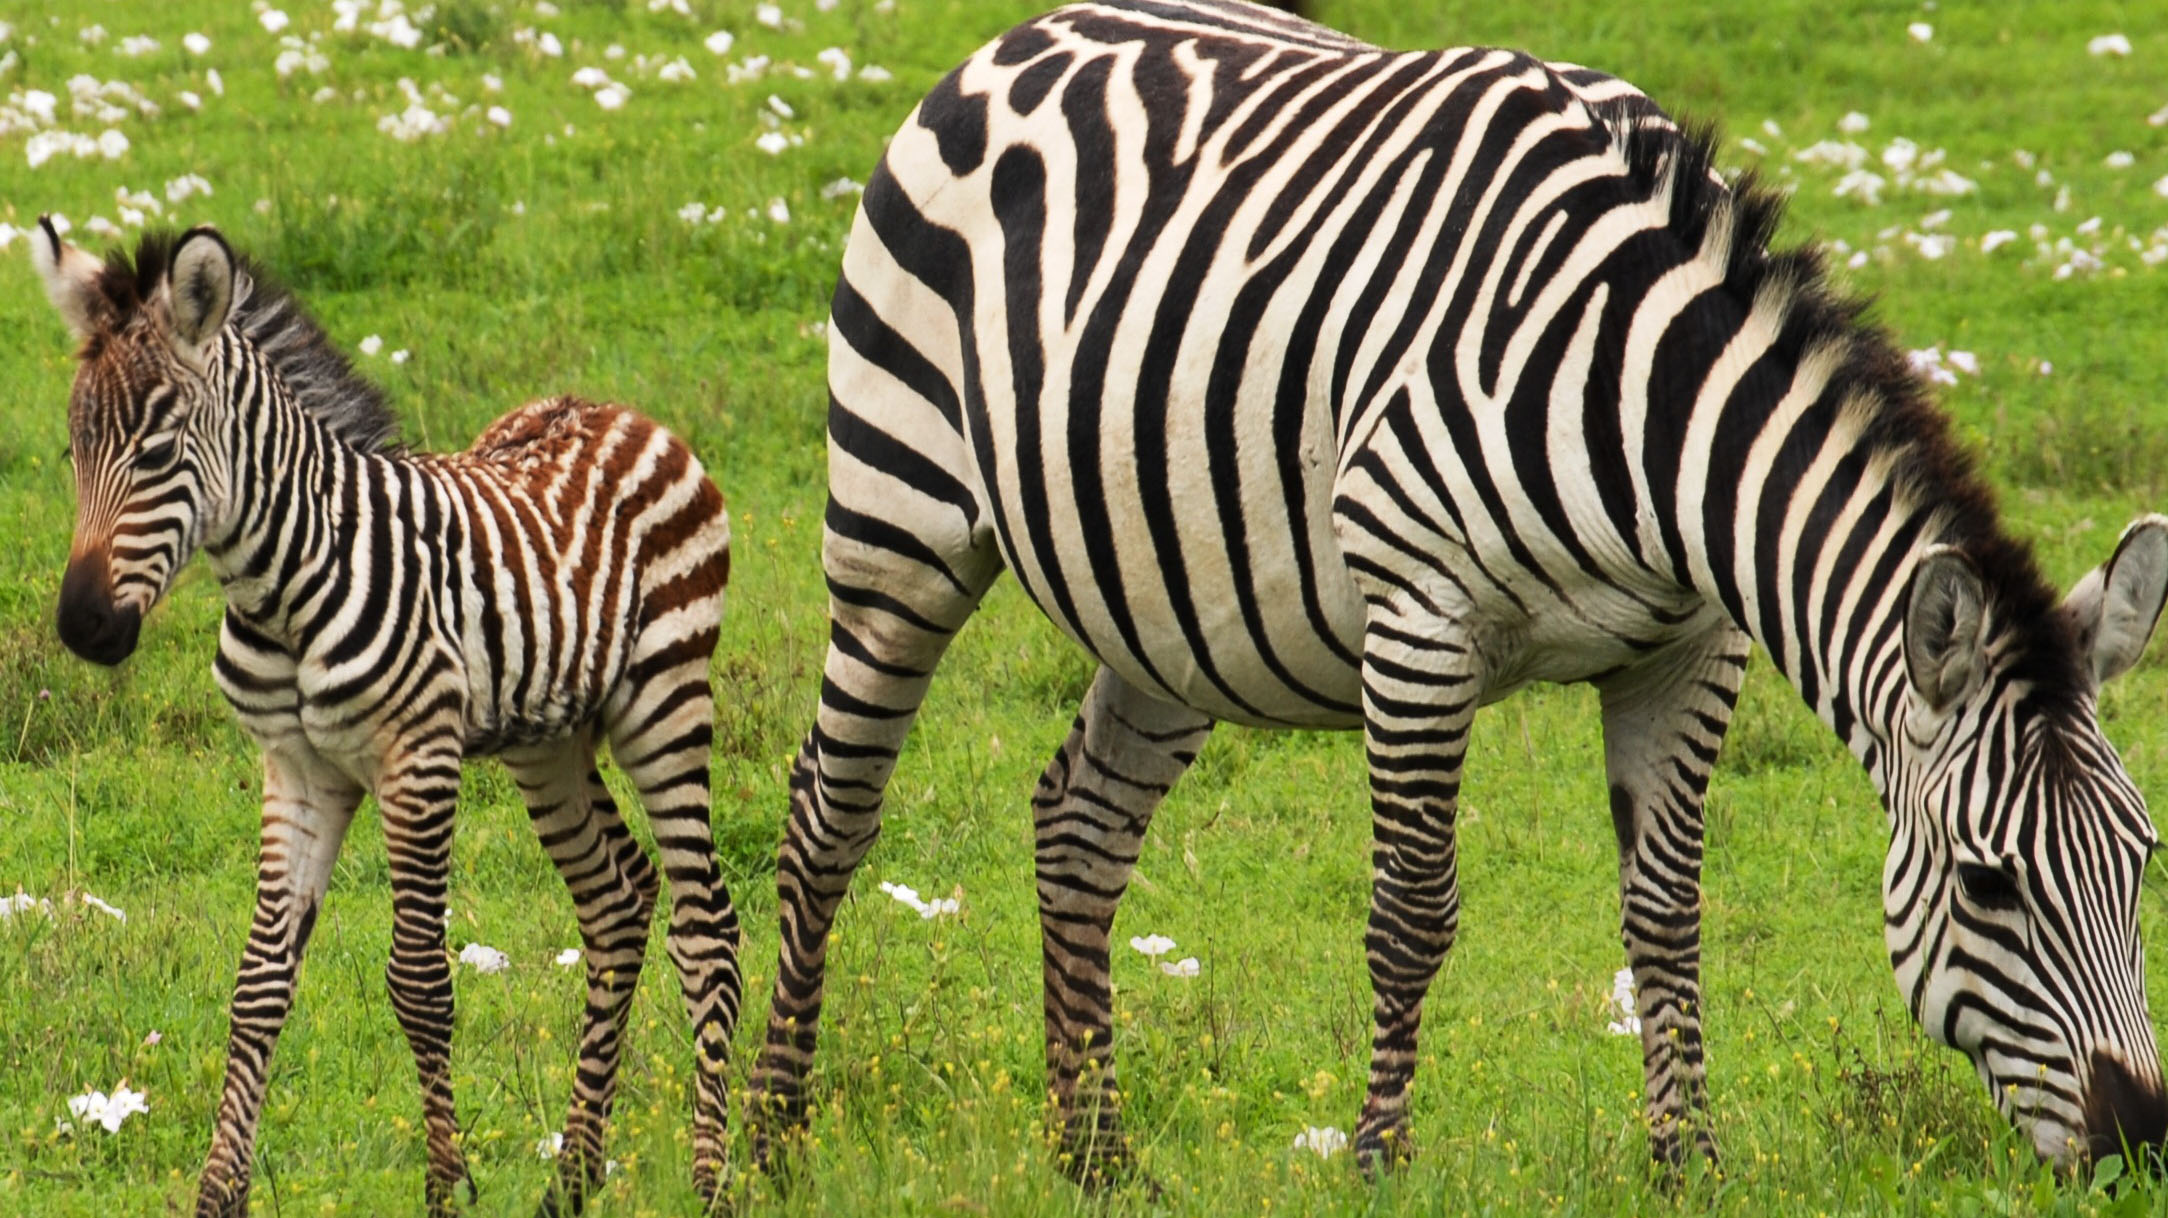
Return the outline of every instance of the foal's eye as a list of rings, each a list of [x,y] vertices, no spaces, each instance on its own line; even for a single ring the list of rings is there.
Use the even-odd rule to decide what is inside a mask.
[[[135,459],[135,465],[138,469],[149,470],[161,469],[170,464],[177,450],[177,440],[167,440],[141,449]]]
[[[2004,868],[1983,863],[1963,862],[1958,865],[1958,879],[1967,899],[1985,908],[1998,909],[2015,908],[2019,902],[2018,886],[2013,875]]]

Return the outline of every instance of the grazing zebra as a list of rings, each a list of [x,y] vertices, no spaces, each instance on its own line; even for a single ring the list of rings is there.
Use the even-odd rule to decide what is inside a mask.
[[[1111,0],[1062,8],[1002,35],[936,86],[895,136],[862,198],[831,309],[830,501],[823,543],[832,628],[819,709],[796,764],[779,871],[781,958],[755,1087],[759,1123],[793,1122],[821,1016],[827,934],[852,871],[878,835],[883,788],[944,649],[1004,568],[1100,668],[1034,797],[1049,1076],[1073,1169],[1088,1178],[1122,1163],[1110,1042],[1109,928],[1153,810],[1218,721],[1364,731],[1375,829],[1366,958],[1375,995],[1371,1071],[1355,1144],[1368,1163],[1401,1155],[1423,998],[1459,926],[1454,809],[1475,709],[1531,682],[1590,682],[1600,691],[1626,953],[1638,988],[1652,1152],[1672,1164],[1708,1136],[1698,980],[1703,794],[1755,640],[1877,782],[1893,834],[1884,881],[1888,949],[1906,1002],[1931,1035],[1968,1053],[2002,1109],[2049,1159],[2161,1138],[2168,1111],[2143,992],[2136,900],[2154,829],[2096,719],[2096,688],[2140,657],[2168,587],[2168,518],[2144,518],[2060,606],[1891,343],[1830,288],[1812,252],[1769,253],[1776,197],[1713,174],[1710,137],[1684,133],[1626,83],[1496,48],[1393,54],[1235,0]]]
[[[194,551],[202,549],[228,596],[215,677],[265,757],[263,827],[256,910],[236,982],[223,1096],[196,1207],[199,1215],[245,1214],[267,1070],[336,855],[364,791],[377,796],[390,860],[394,921],[388,979],[392,1003],[419,1067],[429,1154],[426,1196],[430,1214],[449,1213],[456,1184],[474,1188],[461,1154],[448,1068],[454,994],[444,945],[449,852],[463,757],[498,753],[515,775],[542,843],[573,893],[585,952],[588,994],[559,1169],[542,1212],[576,1211],[603,1175],[602,1141],[659,880],[594,768],[604,739],[646,807],[672,894],[668,943],[696,1035],[694,1173],[711,1195],[725,1155],[722,1065],[740,1006],[739,924],[712,850],[708,793],[712,716],[709,676],[728,571],[728,523],[723,500],[685,444],[635,412],[564,397],[533,403],[498,419],[465,454],[421,455],[391,447],[392,415],[301,309],[207,227],[144,239],[134,254],[98,262],[42,222],[32,253],[54,304],[84,344],[69,411],[79,510],[57,618],[60,638],[81,657],[111,666],[133,652],[140,622]]]

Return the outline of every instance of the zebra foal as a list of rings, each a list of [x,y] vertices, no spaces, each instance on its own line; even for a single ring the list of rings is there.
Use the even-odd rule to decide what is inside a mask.
[[[1088,1176],[1123,1160],[1111,1037],[1109,930],[1153,811],[1218,721],[1363,731],[1374,829],[1366,955],[1374,999],[1369,1085],[1354,1144],[1368,1161],[1401,1156],[1425,996],[1460,926],[1455,820],[1467,734],[1478,709],[1533,681],[1591,683],[1600,693],[1625,952],[1637,985],[1652,1153],[1668,1163],[1715,1146],[1706,1122],[1700,982],[1702,799],[1755,641],[1872,776],[1887,812],[1886,945],[1905,1002],[1930,1035],[1967,1053],[2002,1111],[2055,1161],[2161,1140],[2168,1113],[2140,958],[2138,882],[2158,836],[2097,718],[2098,687],[2137,663],[2168,595],[2168,519],[2136,521],[2104,564],[2058,601],[1896,349],[1830,286],[1812,253],[1771,253],[1776,197],[1714,175],[1711,148],[1617,78],[1492,47],[1393,53],[1237,0],[1108,0],[1058,9],[998,37],[936,86],[895,135],[863,194],[832,305],[826,566],[832,621],[820,706],[797,760],[779,865],[780,963],[755,1085],[757,1122],[794,1120],[819,1029],[828,932],[852,872],[879,833],[884,787],[945,648],[1004,569],[1101,667],[1034,797],[1049,1079],[1073,1167]]]
[[[452,825],[463,757],[499,754],[514,774],[542,843],[572,892],[585,951],[588,995],[559,1167],[542,1213],[576,1212],[599,1179],[626,1023],[660,882],[595,769],[605,740],[646,808],[672,895],[668,942],[695,1034],[694,1178],[713,1195],[724,1158],[723,1062],[741,1004],[738,920],[714,857],[709,825],[710,657],[716,645],[729,566],[724,500],[683,442],[633,411],[561,397],[534,403],[500,418],[463,454],[414,454],[392,446],[393,420],[377,389],[356,375],[293,298],[270,284],[212,228],[143,238],[132,260],[118,252],[103,262],[70,246],[42,219],[31,250],[52,302],[83,344],[68,413],[79,509],[56,621],[61,640],[81,657],[112,666],[133,652],[141,619],[199,549],[224,585],[227,606],[215,664],[216,681],[264,755],[263,826],[255,913],[235,984],[225,1082],[195,1210],[200,1218],[245,1214],[267,1070],[335,857],[364,793],[376,796],[389,851],[394,917],[387,986],[419,1071],[428,1146],[427,1211],[450,1213],[457,1184],[474,1191],[460,1148],[449,1070],[454,995],[444,936]]]

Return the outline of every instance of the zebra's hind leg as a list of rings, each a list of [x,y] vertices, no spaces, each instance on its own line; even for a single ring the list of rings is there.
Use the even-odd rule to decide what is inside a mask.
[[[779,961],[764,1045],[752,1080],[749,1110],[756,1160],[766,1166],[772,1157],[772,1139],[803,1126],[803,1084],[815,1050],[823,1001],[828,934],[852,876],[879,833],[883,796],[901,748],[945,650],[1001,569],[991,543],[951,550],[947,558],[897,552],[874,540],[856,541],[836,526],[848,511],[832,502],[824,556],[831,592],[830,636],[819,708],[790,775],[790,812],[778,857]],[[885,524],[873,535],[886,541],[892,535]],[[832,477],[832,496],[844,487]]]
[[[504,758],[522,792],[539,839],[569,888],[579,921],[587,984],[584,1018],[555,1180],[539,1211],[543,1216],[578,1213],[605,1173],[604,1135],[614,1101],[627,1017],[640,974],[659,881],[643,850],[627,829],[593,763],[594,744],[584,732],[577,738]]]
[[[1645,1107],[1652,1158],[1669,1173],[1683,1169],[1686,1137],[1713,1163],[1718,1151],[1708,1123],[1699,986],[1703,801],[1710,772],[1739,693],[1749,652],[1748,637],[1727,625],[1666,649],[1601,683],[1602,711],[1611,811],[1619,845],[1622,939],[1635,983],[1645,1068]]]
[[[343,840],[363,791],[295,737],[289,746],[266,748],[262,829],[256,906],[236,979],[225,1077],[212,1145],[200,1180],[196,1210],[197,1218],[239,1218],[247,1212],[254,1146],[273,1050],[292,1004],[300,963]]]
[[[462,1152],[451,1083],[450,1052],[455,1010],[451,971],[445,948],[446,900],[455,809],[461,774],[461,742],[456,727],[444,727],[438,733],[414,735],[392,754],[396,764],[379,776],[376,786],[389,859],[394,918],[387,983],[394,1011],[413,1053],[420,1085],[428,1149],[425,1201],[431,1218],[453,1214],[456,1187],[464,1182],[471,1203],[476,1191]]]
[[[1192,762],[1214,723],[1211,717],[1146,694],[1102,666],[1085,698],[1069,735],[1044,772],[1033,798],[1037,889],[1042,924],[1048,1076],[1058,1109],[1065,1171],[1084,1184],[1095,1185],[1124,1174],[1130,1160],[1121,1127],[1113,1052],[1109,932],[1153,813],[1169,789]]]
[[[1457,800],[1468,730],[1481,694],[1476,649],[1460,630],[1428,613],[1403,617],[1380,606],[1366,630],[1362,679],[1366,743],[1373,819],[1372,894],[1366,940],[1366,957],[1374,995],[1372,1054],[1367,1093],[1353,1147],[1364,1169],[1389,1168],[1412,1154],[1406,1112],[1425,994],[1457,935],[1460,911],[1456,835]]]
[[[613,757],[637,789],[654,835],[671,898],[666,947],[678,974],[694,1045],[693,1177],[699,1195],[712,1204],[722,1187],[727,1153],[727,1087],[725,1072],[742,1002],[740,923],[715,855],[710,820],[710,769],[714,707],[707,673],[715,637],[709,632],[688,645],[643,641],[635,650],[625,697],[607,711]]]

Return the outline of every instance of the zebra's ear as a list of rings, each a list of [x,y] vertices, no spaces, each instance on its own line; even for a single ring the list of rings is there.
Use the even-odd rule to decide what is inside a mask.
[[[2081,653],[2087,656],[2096,687],[2130,670],[2141,656],[2155,628],[2168,595],[2168,517],[2155,514],[2137,519],[2124,531],[2109,561],[2085,575],[2064,599],[2062,610],[2075,632]]]
[[[45,286],[48,297],[77,338],[88,338],[111,320],[112,307],[97,285],[101,266],[97,258],[65,242],[49,215],[42,215],[29,241],[33,265]]]
[[[173,337],[182,354],[196,359],[227,321],[235,300],[237,271],[234,256],[221,235],[211,226],[199,226],[185,234],[176,248],[171,264],[169,306]]]
[[[1985,613],[1985,595],[1981,576],[1971,560],[1953,546],[1930,546],[1915,565],[1908,588],[1903,641],[1904,656],[1912,689],[1926,709],[1940,714],[1970,694],[1979,680],[1984,660],[1982,637]]]

